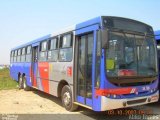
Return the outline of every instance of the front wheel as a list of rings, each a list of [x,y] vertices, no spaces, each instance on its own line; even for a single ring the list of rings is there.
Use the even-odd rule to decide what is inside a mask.
[[[70,87],[67,85],[65,85],[62,89],[61,95],[62,103],[66,110],[71,111],[73,111],[77,109],[79,107],[73,103],[72,97],[72,93]]]

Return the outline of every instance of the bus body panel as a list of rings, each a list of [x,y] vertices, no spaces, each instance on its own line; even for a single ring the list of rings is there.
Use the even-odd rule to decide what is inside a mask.
[[[26,77],[32,77],[30,75],[31,67],[31,63],[11,63],[10,69],[10,73],[11,77],[17,81],[18,81],[18,73],[22,74],[20,75],[25,74]],[[31,86],[29,82],[28,85],[30,85]]]
[[[37,85],[38,89],[40,89],[45,92],[48,93],[49,93],[49,63],[47,62],[38,62],[38,66],[37,81]]]

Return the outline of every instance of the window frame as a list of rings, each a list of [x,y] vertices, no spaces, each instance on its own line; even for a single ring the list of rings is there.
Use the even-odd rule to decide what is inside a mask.
[[[21,55],[27,55],[26,54],[26,47],[23,47],[21,51]],[[25,53],[23,54],[23,49],[25,49]]]
[[[48,45],[47,53],[47,61],[50,62],[57,62],[59,59],[59,42],[60,40],[58,36],[54,36],[56,37],[52,37],[48,40],[48,44],[47,47]],[[49,54],[48,56],[49,52],[53,52],[51,51],[57,51],[57,57],[58,55],[57,60],[53,61],[55,60],[49,60],[48,58]],[[51,41],[54,39],[56,39],[56,49],[51,49],[51,46],[48,46],[51,45]]]
[[[26,51],[27,47],[23,47],[22,49],[21,47],[21,62],[26,62]],[[22,61],[22,57],[24,57],[24,61]],[[23,48],[24,50],[24,55],[23,52]]]
[[[42,52],[46,52],[48,49],[48,40],[44,40],[40,42],[40,47],[39,51]],[[42,43],[43,43],[46,42],[46,50],[42,50],[42,45],[41,47]]]
[[[26,48],[25,61],[27,63],[31,63],[32,61],[32,45],[28,45],[24,48]],[[31,58],[29,62],[27,58],[30,54]],[[28,54],[28,49],[30,46],[30,52]]]
[[[32,47],[33,46],[29,45],[27,46],[26,47],[26,55],[32,54],[31,53]],[[30,53],[28,53],[28,47],[30,47]]]
[[[14,62],[14,52],[16,51],[12,50],[10,54],[10,62]]]
[[[21,48],[20,49],[19,47],[17,56],[21,56],[21,51],[22,53]],[[20,54],[19,52],[20,50]]]
[[[48,51],[56,50],[59,49],[59,40],[58,35],[57,37],[53,37],[48,40],[48,47]],[[49,45],[51,45],[51,41],[54,39],[56,39],[56,49],[50,49],[50,46]]]
[[[44,62],[48,61],[48,39],[45,39],[41,41],[39,45],[38,56],[38,61],[40,62]],[[46,53],[45,60],[40,60],[41,54],[40,56],[41,52],[45,52]],[[42,51],[42,46],[41,46],[43,42],[46,42],[46,50],[44,51]]]
[[[60,62],[71,62],[73,59],[73,43],[74,37],[73,32],[69,32],[65,33],[61,35],[60,34],[59,47],[58,60]],[[70,48],[72,49],[72,57],[70,61],[66,61],[60,60],[60,51],[65,49],[69,49]],[[63,42],[61,41],[63,41],[63,37],[66,35],[67,35],[70,34],[71,36],[71,40],[70,47],[63,47],[62,46]]]
[[[18,52],[16,48],[14,55],[14,62],[17,62],[17,54]],[[16,60],[15,61],[15,59],[16,59]]]

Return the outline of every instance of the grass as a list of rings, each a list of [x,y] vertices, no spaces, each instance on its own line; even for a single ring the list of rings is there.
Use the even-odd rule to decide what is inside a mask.
[[[0,90],[7,89],[13,89],[17,88],[17,84],[18,85],[16,81],[11,78],[9,73],[9,69],[5,68],[5,69],[0,70]]]

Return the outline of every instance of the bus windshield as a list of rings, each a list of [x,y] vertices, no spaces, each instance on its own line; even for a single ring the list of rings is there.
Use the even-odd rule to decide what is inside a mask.
[[[150,76],[150,77],[158,75],[157,74],[157,66],[156,47],[155,42],[153,37],[147,37],[134,34],[123,33],[117,32],[110,32],[109,35],[109,48],[106,49],[106,68],[107,76],[110,77],[114,77],[135,76],[146,77]]]

